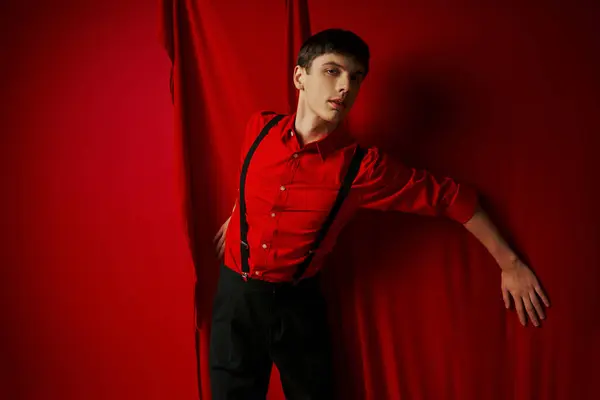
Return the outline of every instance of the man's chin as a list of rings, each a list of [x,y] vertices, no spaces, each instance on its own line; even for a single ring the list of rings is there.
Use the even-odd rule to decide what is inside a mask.
[[[325,113],[321,116],[322,119],[330,123],[339,123],[345,118],[346,114],[346,112],[334,110],[329,112]]]

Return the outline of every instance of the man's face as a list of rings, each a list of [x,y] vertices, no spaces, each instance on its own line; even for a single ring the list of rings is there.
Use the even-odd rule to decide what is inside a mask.
[[[303,68],[297,66],[295,71],[294,80],[296,87],[300,90],[306,107],[320,119],[333,123],[339,123],[349,112],[357,96],[364,77],[364,67],[353,58],[335,53],[328,53],[314,59],[308,71]]]

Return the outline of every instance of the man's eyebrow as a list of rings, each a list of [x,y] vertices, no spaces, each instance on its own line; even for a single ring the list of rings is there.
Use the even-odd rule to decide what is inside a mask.
[[[331,62],[324,63],[323,66],[335,66],[345,70],[346,68],[343,66],[333,61],[329,61]],[[355,71],[355,74],[364,75],[364,71],[361,69],[357,69],[359,70]]]

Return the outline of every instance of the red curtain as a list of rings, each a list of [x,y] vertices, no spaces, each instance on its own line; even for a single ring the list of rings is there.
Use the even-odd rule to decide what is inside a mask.
[[[193,329],[193,269],[181,220],[174,174],[181,161],[174,156],[173,111],[168,88],[170,61],[156,39],[157,0],[36,0],[0,2],[0,189],[0,400],[197,400]]]
[[[210,399],[207,364],[210,309],[218,264],[210,241],[231,210],[235,198],[241,135],[249,114],[259,109],[288,113],[296,105],[291,79],[294,57],[304,37],[328,27],[340,27],[354,30],[372,46],[372,67],[349,121],[355,134],[402,156],[409,164],[474,184],[481,192],[484,205],[512,245],[537,273],[553,303],[541,328],[521,327],[514,312],[503,309],[498,268],[485,250],[462,227],[450,221],[398,214],[362,213],[345,230],[324,274],[335,345],[338,394],[344,399],[598,399],[596,360],[600,358],[599,231],[600,213],[595,205],[599,122],[600,8],[582,0],[559,6],[553,2],[532,6],[517,2],[474,5],[433,2],[418,6],[409,2],[359,1],[248,1],[162,0],[162,41],[173,62],[173,93],[176,127],[180,141],[184,208],[197,277],[200,396]],[[283,398],[275,371],[269,398]]]

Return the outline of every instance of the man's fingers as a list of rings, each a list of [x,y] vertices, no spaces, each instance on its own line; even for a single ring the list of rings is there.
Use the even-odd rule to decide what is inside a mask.
[[[523,302],[528,315],[534,326],[539,326],[539,321],[535,311],[535,309],[530,298],[526,296],[523,296],[522,299]]]
[[[550,307],[550,303],[547,297],[539,285],[536,285],[535,288],[536,293],[537,293],[542,300],[546,306],[546,307]]]
[[[530,292],[529,295],[531,301],[536,311],[538,316],[542,319],[544,319],[545,318],[545,314],[541,304],[539,301],[537,296],[535,292]]]
[[[525,326],[526,322],[525,312],[522,300],[520,297],[513,296],[516,310],[518,314],[519,319],[522,325]]]
[[[221,237],[223,236],[222,232],[223,228],[221,227],[214,237],[213,240],[213,244],[217,243],[220,238]]]
[[[220,228],[213,239],[213,243],[216,243],[222,235],[223,237],[224,235],[229,223],[229,218]]]
[[[216,252],[218,256],[218,258],[221,258],[224,252],[225,246],[225,237],[227,237],[223,234],[224,235],[221,235],[216,246]]]
[[[507,290],[504,288],[502,288],[502,293],[505,306],[505,308],[509,309],[510,307],[510,298],[508,290]]]
[[[226,236],[224,235],[222,235],[219,240],[218,243],[218,248],[220,249],[224,247],[225,240]]]

